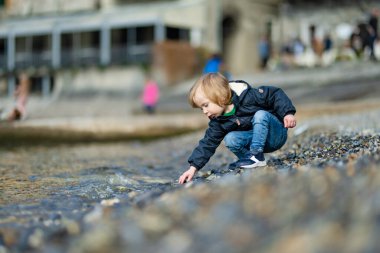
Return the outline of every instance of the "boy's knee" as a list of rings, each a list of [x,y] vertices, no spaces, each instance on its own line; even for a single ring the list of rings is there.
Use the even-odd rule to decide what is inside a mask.
[[[234,141],[234,137],[232,133],[231,132],[229,133],[224,137],[224,141],[225,145],[226,146],[228,147],[233,145]]]
[[[270,114],[269,112],[262,110],[260,110],[256,112],[253,117],[253,122],[261,122],[267,120],[269,118]]]
[[[225,146],[228,148],[235,148],[235,149],[240,147],[241,146],[239,142],[234,133],[235,132],[231,132],[227,134],[224,139]]]

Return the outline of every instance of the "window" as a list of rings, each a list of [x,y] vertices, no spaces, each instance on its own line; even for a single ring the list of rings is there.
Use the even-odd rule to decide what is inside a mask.
[[[0,55],[5,55],[6,53],[6,39],[4,38],[0,38]]]
[[[100,46],[100,32],[98,31],[87,31],[89,32],[85,32],[81,33],[81,39],[80,37],[81,45],[82,47],[91,48],[99,48]]]
[[[70,33],[66,33],[68,34],[62,34],[61,36],[61,40],[62,46],[61,44],[62,49],[72,49],[74,44],[74,34]]]
[[[188,29],[172,27],[166,27],[166,38],[169,40],[189,41],[190,41],[190,30]]]
[[[121,46],[128,44],[127,43],[128,37],[127,28],[122,28],[124,29],[112,29],[111,32],[111,41],[112,45]]]
[[[32,37],[27,37],[23,36],[25,37],[16,37],[15,43],[16,47],[16,52],[30,53],[31,51],[32,41]]]
[[[139,45],[146,44],[150,44],[154,42],[154,27],[152,26],[148,26],[144,27],[137,27],[136,30],[136,44]]]
[[[4,38],[0,38],[0,69],[5,69],[6,67],[6,61],[7,63],[6,54],[6,39]]]
[[[35,52],[39,53],[40,52],[49,51],[50,49],[50,37],[46,35],[40,35],[38,36],[34,36],[32,39],[32,51]]]

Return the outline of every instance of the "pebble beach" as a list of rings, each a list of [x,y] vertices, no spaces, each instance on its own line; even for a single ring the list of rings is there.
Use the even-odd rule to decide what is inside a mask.
[[[289,137],[284,147],[274,153],[266,154],[267,166],[261,168],[229,170],[228,165],[236,159],[222,144],[210,161],[197,175],[193,181],[184,185],[179,185],[176,180],[187,168],[187,158],[204,133],[204,122],[196,116],[188,117],[195,126],[192,130],[159,139],[152,139],[120,141],[38,142],[34,139],[27,145],[0,145],[0,253],[17,252],[55,253],[116,252],[161,252],[170,253],[203,252],[219,253],[228,252],[310,253],[329,252],[333,253],[380,252],[380,113],[380,105],[376,92],[368,92],[369,96],[354,100],[328,101],[329,97],[337,96],[338,88],[335,93],[320,93],[326,95],[323,102],[318,103],[319,98],[302,94],[303,100],[296,99],[298,126],[289,131]],[[177,115],[177,120],[186,126],[183,115]],[[303,92],[295,88],[289,92],[294,95]],[[371,86],[379,84],[371,79]],[[171,119],[170,114],[165,114],[165,119]],[[154,125],[158,122],[152,119],[150,124]]]

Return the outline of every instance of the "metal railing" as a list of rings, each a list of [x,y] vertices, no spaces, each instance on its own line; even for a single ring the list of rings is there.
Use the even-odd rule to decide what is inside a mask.
[[[100,50],[97,48],[85,48],[81,49],[67,50],[62,50],[61,53],[61,66],[65,67],[76,66],[85,66],[96,65],[100,64]]]
[[[152,45],[135,45],[131,46],[120,45],[111,47],[110,54],[110,64],[114,65],[121,64],[133,64],[150,63],[152,56]],[[68,67],[91,66],[100,64],[100,48],[83,48],[81,49],[70,49],[61,51],[61,67]],[[15,55],[15,68],[18,69],[46,67],[52,67],[52,55],[51,51],[45,51],[37,53],[21,52],[17,52]],[[0,55],[0,70],[7,70],[7,59],[6,55]]]
[[[49,51],[45,51],[43,52],[36,53],[22,52],[17,52],[15,55],[15,68],[18,69],[22,69],[32,67],[36,67],[51,66],[51,52]]]
[[[151,59],[152,50],[152,46],[150,45],[142,45],[124,46],[118,45],[120,46],[112,46],[111,51],[111,58],[110,63],[113,64],[119,64],[140,63],[148,63]]]

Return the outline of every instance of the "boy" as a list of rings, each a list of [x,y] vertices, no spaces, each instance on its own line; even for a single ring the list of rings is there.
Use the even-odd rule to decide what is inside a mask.
[[[194,84],[189,93],[189,103],[195,108],[200,108],[206,116],[210,119],[209,126],[203,138],[193,152],[189,159],[190,168],[180,176],[178,182],[181,184],[191,181],[197,171],[201,169],[209,160],[223,139],[227,148],[231,150],[238,158],[238,161],[230,164],[230,169],[239,168],[252,168],[267,165],[264,156],[263,152],[272,152],[279,149],[285,144],[287,137],[287,128],[292,128],[296,126],[296,120],[294,115],[296,110],[291,101],[283,91],[279,88],[267,86],[262,86],[257,88],[253,88],[247,83],[243,81],[234,81],[230,82],[220,74],[216,73],[211,73],[203,76]]]

